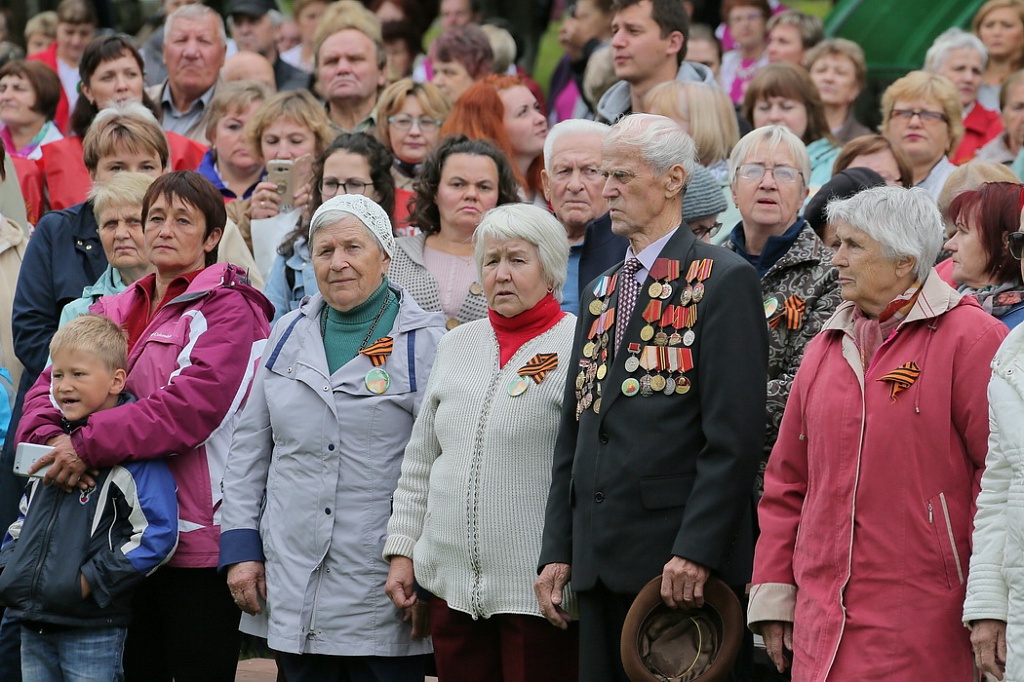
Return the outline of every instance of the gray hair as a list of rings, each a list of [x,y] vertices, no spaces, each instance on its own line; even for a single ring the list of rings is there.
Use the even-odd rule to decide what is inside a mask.
[[[832,201],[827,208],[827,219],[829,223],[841,221],[863,232],[881,244],[884,257],[894,261],[907,256],[915,259],[914,274],[921,283],[927,278],[942,246],[944,237],[942,217],[933,198],[925,189],[882,186],[864,190],[850,198]]]
[[[166,19],[164,25],[164,29],[165,37],[170,35],[172,25],[176,20],[181,19],[193,21],[204,21],[208,16],[212,16],[216,18],[216,23],[222,46],[227,46],[227,36],[224,21],[220,14],[206,5],[200,4],[188,4],[180,7],[170,14]]]
[[[733,149],[729,158],[729,185],[735,184],[739,166],[743,165],[761,144],[768,144],[768,155],[773,157],[780,144],[789,150],[802,174],[804,187],[807,187],[810,176],[810,160],[805,146],[801,139],[786,127],[779,125],[769,125],[754,130],[742,137]]]
[[[88,197],[93,205],[93,212],[101,228],[106,212],[112,208],[129,207],[137,208],[140,214],[143,200],[147,190],[154,180],[151,176],[142,173],[128,172],[118,172],[106,182],[96,183],[90,191]]]
[[[599,134],[606,135],[610,129],[608,125],[600,122],[584,119],[568,119],[555,125],[549,130],[545,141],[543,153],[546,171],[551,172],[551,163],[554,147],[558,139],[565,135]]]
[[[924,70],[937,74],[948,58],[950,53],[955,50],[969,48],[980,54],[982,59],[982,69],[986,67],[988,60],[988,52],[982,41],[974,34],[957,27],[953,27],[945,31],[936,38],[926,53],[924,65]]]
[[[534,245],[537,249],[544,277],[552,283],[554,299],[561,301],[564,285],[566,281],[569,250],[565,229],[549,212],[535,205],[523,203],[510,203],[493,208],[486,213],[474,233],[475,251],[474,255],[478,273],[481,279],[485,246],[488,239],[506,241],[519,239]]]
[[[678,124],[668,117],[652,114],[634,113],[622,119],[612,127],[604,142],[605,146],[614,145],[627,145],[636,147],[642,161],[655,173],[664,174],[674,165],[679,164],[685,169],[687,183],[692,174],[696,159],[696,146],[692,138],[684,132]]]

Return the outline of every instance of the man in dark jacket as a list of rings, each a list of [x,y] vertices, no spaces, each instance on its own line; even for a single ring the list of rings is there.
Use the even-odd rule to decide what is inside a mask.
[[[663,599],[670,608],[701,606],[704,584],[712,573],[734,587],[748,583],[752,566],[752,486],[763,442],[767,361],[767,335],[757,272],[737,255],[699,241],[681,219],[681,196],[695,157],[694,142],[673,122],[661,116],[634,114],[616,125],[605,139],[601,161],[613,231],[630,241],[624,265],[609,270],[583,295],[571,366],[580,373],[567,384],[555,453],[536,591],[542,610],[552,623],[564,627],[568,617],[558,606],[569,576],[579,600],[581,680],[628,682],[619,655],[622,624],[635,595],[651,579],[661,574]]]
[[[602,195],[605,180],[601,172],[601,144],[610,129],[607,125],[593,121],[575,119],[559,123],[549,131],[544,148],[545,167],[541,174],[545,197],[550,204],[555,216],[565,227],[570,246],[567,277],[561,309],[579,316],[579,301],[588,284],[609,268],[621,262],[629,241],[612,233],[610,219],[607,214],[607,201]]]

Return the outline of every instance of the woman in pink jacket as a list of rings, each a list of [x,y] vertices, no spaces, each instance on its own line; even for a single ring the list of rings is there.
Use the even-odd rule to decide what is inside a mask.
[[[125,653],[126,679],[154,681],[234,681],[238,655],[238,613],[223,575],[217,573],[220,528],[221,480],[234,428],[247,397],[267,336],[274,307],[248,284],[244,271],[232,265],[216,263],[218,245],[226,218],[222,195],[208,180],[192,170],[165,174],[151,185],[142,202],[145,243],[156,272],[136,281],[123,293],[101,299],[89,310],[109,317],[126,329],[129,336],[128,389],[139,401],[92,415],[87,425],[63,436],[59,415],[48,400],[49,371],[43,372],[26,399],[19,440],[52,444],[56,451],[41,458],[38,468],[55,459],[44,480],[67,488],[91,486],[90,470],[139,459],[166,458],[178,487],[179,545],[170,562],[146,580],[136,593]]]
[[[924,190],[880,186],[829,205],[828,215],[842,244],[833,259],[845,301],[809,346],[795,379],[776,444],[768,463],[748,615],[749,627],[763,636],[768,654],[781,672],[791,661],[793,682],[813,680],[968,681],[975,679],[969,633],[960,622],[970,550],[971,521],[987,448],[989,363],[1008,330],[970,297],[964,297],[942,282],[931,268],[943,239],[942,218]]]

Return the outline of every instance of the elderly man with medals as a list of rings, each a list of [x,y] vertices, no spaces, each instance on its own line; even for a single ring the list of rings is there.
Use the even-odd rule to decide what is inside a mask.
[[[627,681],[619,656],[619,637],[628,608],[646,582],[662,573],[662,599],[671,609],[702,606],[704,585],[712,573],[734,587],[744,585],[750,578],[752,555],[752,487],[763,443],[767,362],[767,334],[757,272],[737,255],[699,241],[680,220],[682,196],[695,156],[694,142],[673,122],[661,116],[634,114],[617,123],[604,142],[602,161],[613,231],[631,242],[623,263],[585,288],[573,354],[575,380],[567,381],[535,591],[545,616],[556,625],[568,622],[562,589],[571,577],[579,608],[581,681]]]

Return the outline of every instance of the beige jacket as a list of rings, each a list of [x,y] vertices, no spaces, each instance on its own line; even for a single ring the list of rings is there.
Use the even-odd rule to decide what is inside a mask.
[[[13,347],[12,320],[13,301],[19,273],[28,240],[27,235],[17,223],[5,218],[0,218],[0,366],[7,367],[11,374],[14,386],[18,386],[23,368],[15,356]]]

